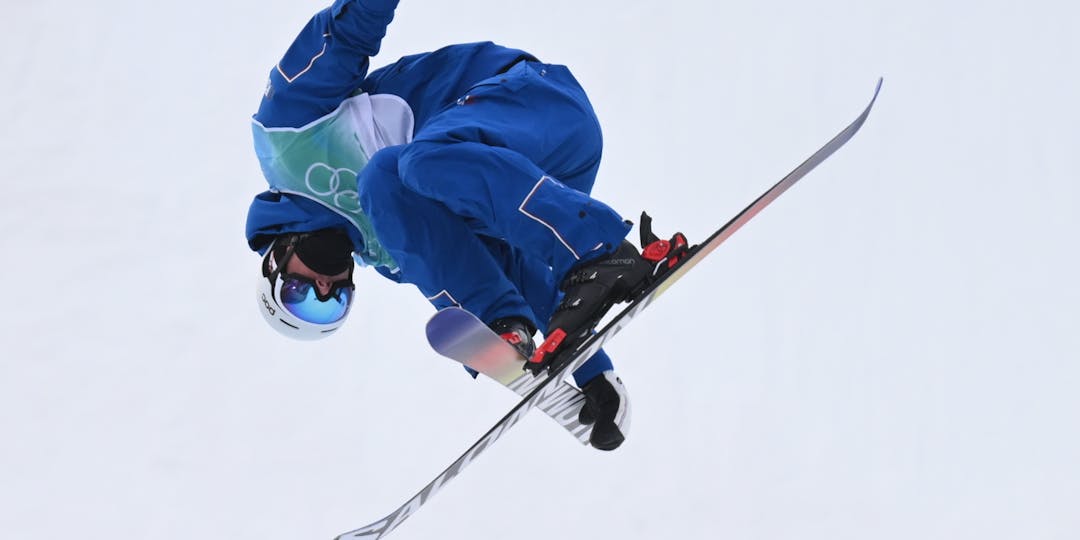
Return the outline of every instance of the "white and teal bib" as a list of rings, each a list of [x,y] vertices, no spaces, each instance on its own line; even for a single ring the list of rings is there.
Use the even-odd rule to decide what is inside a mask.
[[[387,94],[359,94],[345,100],[336,110],[301,128],[268,128],[253,120],[255,148],[263,173],[272,191],[302,196],[319,203],[350,221],[361,232],[366,249],[357,255],[367,264],[394,269],[398,266],[379,243],[368,218],[360,208],[357,190],[357,175],[376,151],[387,147],[405,144],[411,141],[414,127],[413,113],[405,101],[396,96]]]

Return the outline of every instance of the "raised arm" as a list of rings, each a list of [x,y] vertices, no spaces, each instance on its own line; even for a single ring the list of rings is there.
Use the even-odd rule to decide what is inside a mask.
[[[266,127],[300,127],[327,114],[335,109],[360,86],[369,69],[369,58],[378,52],[387,27],[392,20],[398,0],[336,0],[332,5],[316,14],[303,29],[270,74],[269,82],[255,119]]]

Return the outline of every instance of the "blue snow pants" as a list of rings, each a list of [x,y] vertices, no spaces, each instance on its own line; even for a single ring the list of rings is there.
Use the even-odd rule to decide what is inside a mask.
[[[589,197],[601,158],[602,138],[599,124],[583,90],[565,66],[523,61],[495,77],[479,82],[420,127],[411,143],[378,151],[358,176],[359,200],[379,239],[401,268],[399,280],[416,284],[436,307],[459,305],[487,322],[506,316],[526,316],[543,331],[561,296],[557,281],[575,264],[615,249],[631,228],[613,209]],[[600,351],[573,375],[579,384],[612,367],[607,355]]]

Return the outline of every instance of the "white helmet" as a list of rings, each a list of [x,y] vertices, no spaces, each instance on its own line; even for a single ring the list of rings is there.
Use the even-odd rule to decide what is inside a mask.
[[[259,311],[270,326],[283,335],[298,340],[317,340],[334,333],[343,323],[350,309],[354,293],[351,252],[347,250],[349,274],[347,278],[333,283],[328,294],[321,295],[313,279],[305,276],[286,273],[285,269],[290,259],[299,252],[310,252],[318,247],[326,247],[326,238],[315,238],[320,232],[303,234],[290,234],[278,236],[267,249],[262,261],[256,292]],[[300,245],[307,239],[314,239],[315,246],[305,250]],[[340,239],[332,238],[330,242],[340,246]],[[343,269],[326,273],[331,274],[342,273]],[[299,257],[307,264],[309,257]],[[335,260],[334,265],[341,265],[340,260]]]

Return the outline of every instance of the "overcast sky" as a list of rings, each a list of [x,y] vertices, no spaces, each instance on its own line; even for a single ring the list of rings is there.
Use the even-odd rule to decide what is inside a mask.
[[[869,99],[878,76],[886,78],[876,109],[855,139],[741,230],[615,339],[609,349],[633,398],[634,420],[628,443],[612,454],[581,447],[541,413],[532,413],[392,535],[397,539],[714,538],[769,540],[1078,538],[1080,489],[1080,284],[1080,176],[1076,169],[1080,132],[1078,7],[1066,1],[728,2],[404,0],[374,66],[454,42],[493,40],[569,66],[589,92],[605,130],[605,156],[595,194],[631,218],[647,208],[662,235],[681,230],[694,242],[708,235],[852,120]],[[242,238],[247,203],[263,187],[248,126],[271,67],[322,1],[24,2],[5,0],[0,8],[0,215],[4,300],[0,313],[0,532],[12,539],[325,539],[383,517],[425,484],[517,402],[512,394],[488,380],[474,381],[426,347],[422,328],[432,309],[417,291],[362,272],[352,319],[335,337],[315,344],[284,342],[257,315],[253,292],[258,262]]]

